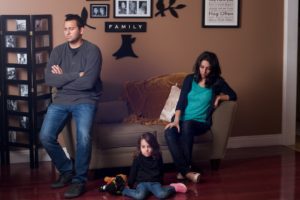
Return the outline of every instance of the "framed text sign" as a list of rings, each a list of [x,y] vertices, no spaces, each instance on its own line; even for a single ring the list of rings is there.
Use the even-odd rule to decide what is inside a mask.
[[[240,0],[203,0],[203,9],[202,26],[205,27],[212,28],[217,27],[221,27],[236,28],[240,26],[239,21],[239,8]]]

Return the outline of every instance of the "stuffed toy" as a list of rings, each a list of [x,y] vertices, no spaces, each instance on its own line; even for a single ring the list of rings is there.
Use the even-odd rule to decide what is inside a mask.
[[[119,174],[115,177],[112,177],[106,176],[104,179],[105,184],[99,187],[99,191],[106,192],[108,192],[112,194],[121,195],[124,188],[125,188],[127,180],[127,176],[123,174]]]

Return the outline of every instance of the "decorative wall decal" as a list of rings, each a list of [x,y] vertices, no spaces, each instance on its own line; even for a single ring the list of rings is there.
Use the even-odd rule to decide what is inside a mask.
[[[122,34],[122,44],[118,51],[113,54],[116,58],[117,59],[125,57],[137,57],[135,58],[139,57],[133,52],[132,45],[135,42],[136,38],[132,38],[131,39],[132,35]]]
[[[177,18],[179,17],[176,11],[176,9],[181,9],[187,6],[183,4],[180,4],[176,6],[174,5],[176,1],[177,0],[169,0],[169,5],[167,8],[164,4],[163,0],[158,0],[156,4],[156,9],[157,7],[158,11],[155,15],[156,16],[161,15],[163,18],[165,15],[165,11],[169,10],[171,14],[172,15]]]
[[[96,29],[96,28],[87,24],[88,12],[86,8],[84,6],[81,13],[81,17],[85,25],[86,26],[92,29]]]
[[[105,32],[146,32],[147,25],[146,22],[105,22]]]

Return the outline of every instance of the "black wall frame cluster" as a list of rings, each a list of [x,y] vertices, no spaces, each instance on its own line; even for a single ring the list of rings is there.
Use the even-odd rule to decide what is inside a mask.
[[[1,28],[0,43],[1,47],[0,54],[0,70],[1,74],[0,81],[1,90],[0,93],[1,97],[0,101],[1,105],[0,111],[1,119],[1,165],[10,164],[10,154],[13,149],[25,149],[29,150],[30,167],[34,168],[38,167],[38,150],[40,146],[39,137],[39,131],[48,106],[51,101],[51,88],[45,85],[44,74],[44,70],[47,64],[52,48],[52,15],[2,15],[0,18]]]

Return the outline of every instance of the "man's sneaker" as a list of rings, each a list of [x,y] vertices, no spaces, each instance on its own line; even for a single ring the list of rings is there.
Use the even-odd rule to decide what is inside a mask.
[[[61,174],[57,180],[51,184],[51,188],[55,189],[57,188],[61,188],[69,184],[70,183],[71,183],[73,175],[72,173],[63,173],[65,174]]]
[[[85,184],[83,183],[72,183],[67,189],[64,194],[64,197],[67,198],[73,198],[77,197],[81,195],[85,192]]]

